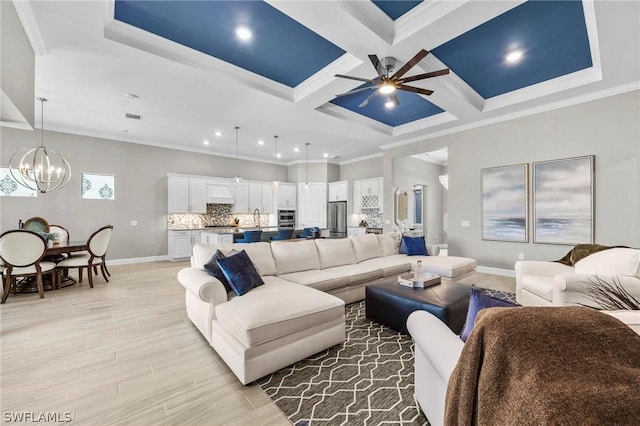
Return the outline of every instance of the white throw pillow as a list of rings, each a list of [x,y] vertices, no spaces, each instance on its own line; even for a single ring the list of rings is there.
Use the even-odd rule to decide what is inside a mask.
[[[400,253],[399,252],[399,245],[400,239],[398,239],[397,244],[392,235],[393,234],[382,234],[377,236],[378,242],[383,256],[388,256]]]

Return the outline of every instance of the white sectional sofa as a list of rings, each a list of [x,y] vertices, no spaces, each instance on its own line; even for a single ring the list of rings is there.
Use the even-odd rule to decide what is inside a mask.
[[[436,273],[444,277],[457,278],[476,269],[476,261],[468,258],[437,256],[437,247],[428,246],[429,252],[435,256],[409,256],[399,253],[397,240],[390,235],[370,234],[342,239],[326,239],[264,242],[241,244],[207,245],[199,244],[194,247],[190,268],[185,268],[178,273],[178,280],[185,288],[187,313],[189,318],[244,385],[334,345],[344,341],[344,304],[364,299],[367,284],[414,269],[418,260],[422,260],[423,271]],[[226,255],[232,250],[245,250],[265,283],[242,296],[227,294],[222,283],[202,269],[218,248]]]

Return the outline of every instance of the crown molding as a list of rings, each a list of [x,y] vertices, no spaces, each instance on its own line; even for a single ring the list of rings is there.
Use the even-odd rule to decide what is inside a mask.
[[[431,139],[472,129],[528,116],[550,111],[582,103],[596,100],[636,90],[640,90],[640,80],[635,82],[582,95],[571,98],[558,101],[544,105],[538,106],[492,118],[458,126],[430,134],[416,137],[409,140],[391,143],[379,146],[383,150],[387,150],[402,146],[408,145]]]
[[[13,4],[26,35],[36,56],[43,56],[48,53],[46,47],[39,30],[31,2],[27,1],[21,1],[13,0]]]
[[[355,158],[342,161],[338,164],[342,165],[340,166],[350,164],[362,161],[370,160],[371,159],[383,157],[383,153],[382,152]]]
[[[393,45],[394,33],[394,25],[393,20],[389,17],[373,3],[369,1],[348,0],[341,3],[343,9],[376,35],[389,45]]]

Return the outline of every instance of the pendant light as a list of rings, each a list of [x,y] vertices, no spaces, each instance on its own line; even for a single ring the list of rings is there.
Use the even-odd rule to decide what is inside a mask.
[[[311,192],[311,187],[308,182],[308,155],[310,142],[309,144],[308,142],[304,145],[306,145],[306,150],[305,171],[305,182],[303,186],[302,187],[302,191],[305,195]]]
[[[271,185],[272,191],[276,192],[278,191],[280,187],[280,183],[278,180],[278,147],[277,143],[278,135],[274,136],[275,156],[275,178]]]
[[[235,132],[236,154],[236,177],[233,178],[233,183],[236,188],[237,188],[243,185],[243,180],[240,176],[239,171],[239,164],[238,143],[238,131],[240,128],[239,126],[235,126]]]
[[[44,146],[43,104],[48,100],[44,98],[37,98],[41,103],[41,145],[33,148],[26,148],[15,153],[11,158],[9,162],[10,173],[15,180],[21,185],[27,188],[43,193],[50,192],[62,188],[69,182],[71,175],[70,165],[64,157],[55,151]]]

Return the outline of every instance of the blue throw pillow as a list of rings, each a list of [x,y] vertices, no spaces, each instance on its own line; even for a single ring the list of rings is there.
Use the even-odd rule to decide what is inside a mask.
[[[215,254],[211,258],[204,266],[204,268],[208,273],[210,275],[218,279],[224,286],[228,294],[232,289],[224,274],[218,265],[216,260],[221,259],[226,257],[220,250],[216,250]]]
[[[424,236],[416,237],[402,236],[402,242],[400,248],[400,254],[406,254],[409,256],[417,256],[415,255],[429,256],[426,248],[426,244]]]
[[[521,306],[502,300],[493,298],[486,295],[482,289],[478,289],[472,288],[470,291],[470,300],[465,324],[459,338],[465,343],[474,326],[476,317],[479,311],[486,308],[495,307],[512,307]]]
[[[244,250],[234,255],[223,258],[217,259],[218,265],[232,288],[238,296],[242,296],[254,288],[263,284],[264,282],[257,271],[246,252]]]

